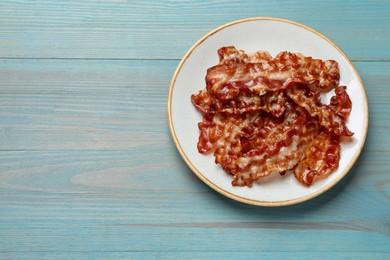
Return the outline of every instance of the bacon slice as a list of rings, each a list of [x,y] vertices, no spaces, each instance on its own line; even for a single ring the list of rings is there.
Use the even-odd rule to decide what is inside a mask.
[[[330,131],[339,136],[351,136],[354,134],[348,128],[345,121],[349,114],[351,110],[352,104],[346,92],[346,86],[341,86],[336,88],[336,96],[332,97],[330,105],[325,105],[318,101],[318,96],[317,91],[301,85],[291,88],[287,90],[287,95],[297,104],[307,110],[312,117],[318,117],[321,125]]]
[[[323,61],[318,59],[314,59],[310,57],[306,57],[299,53],[281,52],[275,58],[269,59],[265,58],[258,61],[260,62],[251,62],[258,60],[249,58],[243,53],[239,51],[234,52],[231,47],[218,50],[220,58],[220,64],[208,69],[206,77],[206,85],[209,92],[221,100],[228,100],[234,98],[244,89],[261,95],[269,91],[273,91],[285,89],[297,83],[309,85],[314,85],[321,89],[326,89],[338,86],[339,74],[338,62],[331,60]]]
[[[309,148],[305,153],[303,160],[298,163],[293,172],[297,180],[306,185],[312,184],[314,177],[317,176],[326,177],[338,168],[339,164],[340,156],[340,138],[326,131],[321,131],[316,137],[313,141]]]
[[[346,121],[352,109],[352,103],[346,91],[347,87],[345,86],[340,86],[335,89],[335,91],[336,95],[331,98],[329,106],[332,111],[336,114],[343,119],[344,123]]]
[[[256,111],[261,110],[272,113],[276,117],[281,117],[285,111],[285,107],[286,97],[284,92],[271,92],[261,96],[253,93],[246,94],[242,93],[234,98],[230,100],[226,101],[222,101],[215,97],[210,94],[207,89],[203,89],[197,94],[192,95],[191,98],[192,102],[199,112],[206,116],[212,114],[219,113],[242,114],[242,113]]]
[[[223,113],[219,113],[208,117],[204,116],[203,121],[198,124],[198,127],[200,131],[200,135],[198,143],[198,151],[203,154],[207,154],[213,152],[217,149],[223,149],[227,151],[225,155],[229,154],[229,146],[235,145],[238,143],[233,140],[237,137],[236,135],[241,132],[245,125],[248,125],[251,121],[250,117],[256,117],[257,113],[252,114],[238,115],[240,116]],[[216,160],[216,163],[219,163],[219,160]],[[223,152],[218,152],[221,154]]]
[[[241,50],[237,50],[235,47],[231,46],[226,46],[228,47],[223,47],[218,50],[219,62],[219,64],[223,64],[240,62],[253,63],[257,63],[270,60],[272,59],[272,57],[269,52],[265,51],[258,51],[254,53],[248,54]]]

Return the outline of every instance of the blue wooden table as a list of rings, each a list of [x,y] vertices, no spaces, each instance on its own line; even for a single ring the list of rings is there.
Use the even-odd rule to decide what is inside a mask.
[[[77,1],[0,1],[0,259],[245,259],[262,257],[300,259],[390,259],[390,28],[390,1],[275,1],[135,1],[127,0]],[[178,153],[170,135],[167,119],[167,97],[172,76],[183,55],[198,39],[213,29],[234,20],[259,16],[278,17],[302,23],[319,31],[331,39],[348,55],[362,78],[368,97],[370,118],[366,144],[356,164],[345,178],[328,192],[310,201],[287,207],[259,207],[243,204],[221,196],[203,183],[191,172]]]

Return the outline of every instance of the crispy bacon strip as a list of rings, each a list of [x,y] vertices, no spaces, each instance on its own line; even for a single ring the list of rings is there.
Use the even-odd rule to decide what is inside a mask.
[[[236,134],[239,133],[244,126],[244,124],[248,124],[248,118],[251,114],[246,114],[245,116],[241,116],[231,115],[223,113],[219,113],[208,117],[204,116],[203,121],[198,124],[198,127],[200,131],[200,135],[198,143],[198,151],[203,154],[207,154],[213,152],[217,149],[223,149],[226,151],[231,148],[225,148],[234,143],[234,138],[236,138]],[[219,163],[219,160],[216,160],[216,163]]]
[[[284,92],[271,92],[261,96],[256,94],[251,93],[247,94],[243,93],[230,100],[226,101],[222,101],[215,97],[210,94],[207,89],[203,89],[197,94],[192,95],[191,98],[192,102],[199,112],[206,116],[212,114],[219,113],[242,114],[242,113],[256,111],[261,110],[272,113],[276,117],[281,117],[285,110],[285,106],[286,98]]]
[[[231,46],[226,46],[228,47],[223,47],[218,50],[219,62],[219,64],[223,64],[240,62],[253,63],[257,63],[267,61],[272,59],[272,57],[269,52],[265,51],[258,51],[254,53],[248,54],[241,50],[237,50],[235,47]]]
[[[340,86],[335,89],[335,91],[336,95],[331,98],[329,106],[332,111],[336,114],[343,119],[344,123],[345,122],[349,115],[352,109],[352,103],[346,91],[347,86]]]
[[[339,79],[339,72],[338,63],[332,60],[324,61],[303,56],[301,53],[280,52],[275,58],[269,59],[264,59],[259,62],[251,62],[251,58],[246,58],[245,54],[238,51],[238,58],[231,58],[234,46],[228,48],[219,50],[220,64],[208,69],[206,77],[206,85],[209,92],[221,100],[228,100],[234,98],[243,90],[254,92],[261,95],[269,91],[273,91],[285,89],[292,85],[299,83],[309,85],[315,85],[319,88],[326,89],[337,86]]]
[[[335,91],[337,96],[332,97],[330,105],[325,105],[320,102],[316,99],[312,99],[318,95],[312,93],[317,91],[301,85],[291,88],[286,91],[288,96],[298,105],[303,108],[307,110],[312,117],[318,117],[320,124],[330,131],[339,136],[351,136],[354,134],[348,128],[345,121],[349,114],[351,110],[352,104],[346,92],[346,87],[344,86],[337,87]]]
[[[323,177],[327,176],[337,169],[339,164],[340,156],[340,138],[326,131],[321,131],[319,135],[316,136],[309,148],[305,153],[303,160],[298,163],[293,172],[297,180],[306,185],[310,185],[312,183],[315,176],[319,176]]]
[[[209,117],[204,116],[202,122],[198,123],[198,127],[200,131],[199,139],[198,142],[197,146],[198,150],[201,154],[208,154],[213,151],[215,150],[217,142],[222,135],[223,129],[223,125],[217,125],[217,124],[213,122],[213,118],[212,116],[211,121]]]

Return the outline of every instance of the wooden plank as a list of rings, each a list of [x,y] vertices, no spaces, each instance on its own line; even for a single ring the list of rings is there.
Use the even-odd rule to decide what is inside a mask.
[[[133,61],[112,60],[0,60],[0,150],[75,150],[98,149],[131,149],[140,145],[155,144],[163,144],[171,142],[166,115],[167,96],[171,78],[178,61],[137,60]],[[368,151],[389,152],[389,144],[384,137],[388,134],[389,125],[390,95],[387,84],[390,80],[389,64],[385,62],[356,63],[357,68],[361,73],[369,101],[370,125],[366,147]]]
[[[63,259],[97,259],[95,260],[104,259],[134,259],[132,260],[141,259],[185,259],[189,260],[208,259],[218,259],[222,258],[227,260],[232,259],[289,259],[293,260],[314,259],[321,257],[327,259],[343,259],[347,260],[364,259],[388,259],[390,254],[388,253],[356,252],[358,253],[348,252],[333,252],[329,251],[325,252],[275,252],[207,252],[161,252],[151,251],[149,252],[68,252],[25,252],[19,253],[12,252],[0,254],[0,259],[24,259],[28,260],[33,259],[45,260],[54,258],[58,260]]]
[[[204,252],[338,252],[362,252],[389,253],[388,204],[384,204],[369,193],[361,194],[369,197],[362,201],[363,196],[356,196],[356,193],[340,194],[321,204],[310,203],[288,208],[268,209],[244,206],[226,201],[206,200],[211,194],[204,197],[189,193],[180,193],[171,197],[161,193],[151,192],[138,195],[134,194],[103,196],[93,193],[66,193],[20,192],[16,194],[1,194],[2,204],[0,230],[0,247],[9,252],[173,252],[199,251]],[[369,211],[365,205],[370,205]]]
[[[133,61],[57,60],[0,60],[0,113],[1,117],[0,126],[0,149],[7,150],[15,150],[25,149],[29,150],[76,149],[109,149],[130,148],[142,144],[167,142],[171,140],[168,134],[166,117],[167,111],[167,96],[170,80],[178,61]]]
[[[177,192],[203,192],[210,191],[194,175],[186,166],[172,145],[168,144],[156,144],[139,146],[130,150],[68,151],[53,151],[49,152],[29,151],[2,151],[0,157],[0,187],[4,189],[13,190],[40,191],[49,192],[55,191],[63,193],[85,191],[103,188],[103,192],[109,192],[111,188],[128,191],[129,190],[136,192],[142,191]],[[373,192],[384,200],[389,194],[389,182],[386,169],[389,169],[388,152],[373,152],[365,149],[351,172],[353,185],[358,185],[358,189],[367,192]],[[50,180],[49,184],[44,180]]]
[[[387,1],[309,1],[248,1],[239,4],[234,1],[183,1],[179,2],[163,1],[51,1],[47,0],[33,1],[0,1],[0,58],[46,58],[161,59],[180,59],[195,42],[211,30],[228,22],[249,17],[267,16],[284,18],[303,23],[323,33],[341,47],[353,61],[373,60],[390,60],[390,51],[389,46],[390,36],[388,15],[390,11],[390,7]]]

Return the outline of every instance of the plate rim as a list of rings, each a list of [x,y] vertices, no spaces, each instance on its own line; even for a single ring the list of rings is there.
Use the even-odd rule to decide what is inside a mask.
[[[324,193],[333,187],[348,174],[360,155],[365,143],[367,135],[369,118],[368,105],[368,101],[364,86],[360,76],[354,65],[347,56],[334,42],[318,31],[306,25],[294,21],[281,18],[271,17],[249,17],[251,18],[240,19],[227,23],[212,30],[199,39],[186,53],[180,61],[173,75],[170,86],[168,96],[168,122],[172,138],[179,153],[186,164],[198,178],[211,188],[222,195],[234,200],[247,204],[257,206],[263,206],[272,207],[294,205],[314,198]],[[232,193],[224,189],[208,179],[195,167],[189,159],[181,146],[176,135],[175,129],[172,118],[172,96],[176,80],[184,64],[191,55],[193,51],[207,39],[218,32],[228,27],[247,22],[258,21],[263,21],[268,20],[286,23],[303,28],[321,37],[335,48],[344,58],[356,76],[361,90],[364,102],[365,122],[364,128],[362,134],[362,141],[360,145],[359,150],[350,161],[342,173],[330,183],[317,191],[302,197],[280,201],[271,201],[257,200],[243,197]]]

